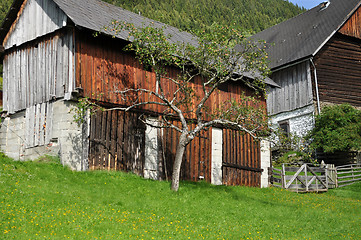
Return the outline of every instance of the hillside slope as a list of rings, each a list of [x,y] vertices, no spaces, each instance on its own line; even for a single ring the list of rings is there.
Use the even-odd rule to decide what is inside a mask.
[[[7,239],[123,239],[278,239],[361,239],[361,183],[320,194],[300,194],[288,192],[277,188],[262,189],[258,188],[215,186],[202,182],[198,183],[182,182],[179,193],[172,192],[169,187],[169,182],[160,182],[142,179],[134,175],[116,171],[106,172],[102,171],[72,172],[53,159],[41,158],[42,163],[26,162],[15,162],[0,155],[0,239]],[[54,163],[44,163],[49,161]]]

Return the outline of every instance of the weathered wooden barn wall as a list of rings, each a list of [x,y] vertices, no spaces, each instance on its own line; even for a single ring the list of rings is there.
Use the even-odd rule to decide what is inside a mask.
[[[3,90],[0,90],[0,106],[2,109],[3,103]]]
[[[320,101],[334,103],[338,104],[343,103],[348,103],[354,106],[361,106],[361,53],[360,48],[361,40],[353,37],[349,37],[338,33],[333,36],[318,54],[315,59],[315,66],[316,64],[319,91]]]
[[[270,115],[274,115],[283,112],[289,111],[307,106],[313,103],[313,99],[311,78],[310,65],[309,61],[305,61],[305,62],[274,72],[271,77],[275,82],[281,86],[281,88],[275,88],[269,89],[267,101],[267,110]]]
[[[339,31],[341,33],[345,35],[352,36],[361,39],[361,8],[358,8],[354,13],[341,28]]]
[[[145,125],[138,118],[142,113],[113,110],[111,111],[99,111],[91,117],[90,130],[89,169],[121,170],[133,172],[141,176],[144,174],[145,156]],[[223,183],[227,185],[235,185],[260,186],[261,169],[260,150],[260,143],[253,140],[250,135],[240,133],[240,132],[228,129],[223,129]],[[186,148],[181,169],[181,179],[194,181],[203,180],[211,183],[212,145],[212,130],[204,132],[193,140]],[[159,144],[158,149],[158,155],[159,159],[158,166],[159,174],[158,179],[165,179],[170,180],[179,137],[180,133],[171,129],[163,129],[158,131]],[[196,127],[192,124],[190,127]],[[174,124],[178,123],[174,120]]]
[[[24,144],[26,148],[34,147],[38,146],[42,146],[50,143],[50,139],[52,138],[53,111],[53,103],[49,102],[37,104],[31,106],[26,109],[25,118],[25,140]]]
[[[75,84],[74,78],[75,74],[74,70],[74,47],[72,30],[61,30],[51,36],[44,37],[7,51],[3,63],[3,87],[4,91],[3,102],[3,109],[9,113],[13,113],[31,106],[49,101],[56,98],[64,97],[65,93],[71,92]]]
[[[87,97],[106,102],[126,105],[130,102],[124,102],[121,98],[119,91],[128,88],[142,88],[155,90],[156,86],[155,81],[155,74],[144,69],[135,58],[132,54],[123,52],[122,50],[126,43],[115,39],[99,37],[95,38],[91,35],[81,34],[76,34],[76,72],[77,86],[83,89],[83,95]],[[255,93],[250,89],[239,83],[235,82],[229,82],[224,85],[220,91],[215,92],[206,104],[209,113],[213,112],[217,106],[217,108],[228,100],[234,99],[237,100],[243,92],[246,96],[251,96]],[[163,90],[170,95],[175,92],[176,87],[168,79],[162,79]],[[155,105],[146,105],[138,108],[153,112],[162,113],[165,108]],[[196,93],[200,93],[201,83],[201,79],[196,79],[192,86]],[[146,94],[142,94],[134,98],[143,101],[156,100]],[[178,73],[176,69],[170,68],[169,73],[174,76]],[[265,99],[261,98],[261,106],[265,107]]]
[[[145,124],[138,119],[141,113],[113,110],[111,111],[99,111],[91,117],[89,165],[90,169],[106,169],[130,171],[142,176],[144,172],[145,156]],[[210,182],[211,146],[211,130],[202,134],[202,137],[196,137],[187,147],[182,166],[181,179],[197,181],[201,178]],[[160,143],[158,148],[160,161],[158,167],[160,171],[159,179],[170,179],[177,146],[179,134],[178,132],[170,129],[158,130],[159,134],[158,138]]]
[[[198,136],[186,147],[186,151],[184,155],[181,170],[181,179],[194,181],[203,180],[211,183],[211,158],[212,160],[211,151],[212,131],[210,130],[208,131],[204,131]],[[164,129],[162,133],[161,146],[161,150],[164,155],[163,160],[163,168],[166,175],[162,177],[168,178],[170,180],[172,172],[173,166],[173,162],[175,158],[180,133],[174,130],[170,129]],[[194,129],[196,124],[190,124],[190,128]],[[173,124],[177,125],[177,121],[173,121]],[[178,123],[179,127],[181,125]]]
[[[125,45],[123,41],[99,37],[95,38],[91,35],[76,33],[76,86],[81,88],[84,96],[109,104],[129,105],[121,99],[119,91],[128,88],[143,88],[155,90],[155,74],[145,70],[133,55],[122,50]],[[116,117],[107,111],[93,116],[91,121],[90,154],[89,163],[91,169],[112,169],[132,171],[140,175],[144,174],[144,139],[141,134],[145,129],[140,122],[136,120],[138,115],[136,113],[116,113]],[[226,177],[223,182],[227,184],[241,184],[251,186],[259,186],[261,173],[260,166],[260,145],[255,143],[249,136],[240,137],[238,133],[224,135],[224,142],[223,153],[228,157],[223,159],[228,165],[222,169]],[[211,182],[212,131],[207,131],[192,141],[187,148],[182,166],[181,179],[196,181],[200,179]],[[170,178],[174,159],[179,133],[169,129],[164,129],[159,133],[160,139],[159,167],[161,174],[160,179]],[[219,91],[215,92],[207,103],[209,114],[228,100],[239,100],[242,93],[250,97],[254,92],[238,82],[230,82],[221,86]],[[163,113],[164,108],[154,105],[145,105],[136,110],[145,113]],[[163,79],[163,91],[172,94],[176,88],[167,79]],[[195,92],[200,92],[201,79],[196,79],[192,86]],[[144,94],[134,99],[141,101],[151,101],[152,98]],[[178,73],[176,69],[169,68],[169,74],[174,76]],[[266,106],[265,99],[261,98],[260,108]],[[111,124],[117,120],[119,124]],[[222,130],[228,133],[232,130]],[[128,114],[134,114],[128,118]],[[189,118],[195,117],[190,114]],[[120,140],[116,139],[119,134]],[[131,118],[135,118],[135,123]],[[126,145],[131,143],[131,147]]]
[[[144,137],[145,126],[142,122],[138,120],[139,114],[130,112],[126,112],[113,110],[114,111],[99,111],[95,114],[91,116],[90,127],[89,165],[89,169],[106,169],[130,171],[139,175],[143,175],[144,161],[144,154],[145,150]]]
[[[59,29],[67,24],[67,18],[63,11],[52,1],[46,0],[25,0],[21,8],[20,13],[11,28],[4,40],[3,46],[7,49],[12,47],[16,44],[18,46],[26,42],[30,41]]]
[[[85,124],[80,126],[74,123],[73,115],[68,113],[76,106],[75,102],[60,100],[33,105],[26,109],[7,116],[2,121],[0,132],[0,150],[10,157],[19,160],[24,160],[35,159],[45,155],[49,155],[60,156],[61,163],[68,166],[74,170],[83,171],[88,169],[88,132]]]
[[[110,111],[98,112],[91,117],[89,165],[90,169],[106,169],[130,171],[142,176],[144,172],[145,154],[145,124],[138,119],[141,113],[112,110]],[[207,181],[210,181],[210,131],[203,134],[202,138],[196,137],[192,143],[187,148],[182,167],[181,178],[185,180],[198,180],[200,176],[204,177]],[[173,162],[178,142],[179,133],[170,129],[159,130],[160,143],[158,150],[161,161],[159,161],[160,179],[169,179],[172,173]]]
[[[261,157],[260,142],[255,140],[248,134],[241,133],[241,132],[229,129],[223,129],[223,183],[227,185],[243,185],[247,186],[260,187],[261,181],[261,175],[263,170],[261,168]]]

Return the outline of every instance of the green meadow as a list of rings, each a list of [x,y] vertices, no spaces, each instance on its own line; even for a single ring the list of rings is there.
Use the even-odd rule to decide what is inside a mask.
[[[34,162],[19,162],[0,156],[0,239],[361,239],[361,183],[319,194],[298,194],[274,188],[263,189],[246,187],[214,186],[204,182],[182,182],[178,193],[170,191],[170,183],[146,180],[129,173],[100,171],[74,172],[58,163],[58,159],[44,158]]]

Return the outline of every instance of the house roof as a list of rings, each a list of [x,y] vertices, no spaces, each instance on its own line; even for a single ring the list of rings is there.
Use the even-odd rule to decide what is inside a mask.
[[[175,42],[180,42],[189,43],[193,45],[197,45],[197,39],[191,34],[171,26],[142,16],[99,0],[53,0],[59,7],[76,26],[88,29],[95,31],[99,31],[109,35],[109,32],[105,31],[104,28],[110,25],[113,20],[117,20],[121,22],[128,22],[133,23],[136,27],[140,27],[144,25],[154,24],[154,27],[165,27],[164,31],[166,35],[171,35],[170,41]],[[0,42],[3,41],[12,24],[15,20],[24,0],[15,0],[8,14],[0,28]],[[128,40],[128,33],[125,31],[117,33],[116,37],[124,40]],[[265,80],[266,84],[276,87],[280,87],[271,79],[267,77]],[[252,73],[245,73],[244,76],[253,78]],[[256,77],[260,77],[260,74],[256,73]]]
[[[256,34],[251,38],[258,40],[265,40],[270,61],[270,68],[274,70],[281,67],[316,55],[317,53],[323,46],[342,26],[357,9],[361,5],[361,0],[330,0],[330,1],[322,3],[306,12]]]

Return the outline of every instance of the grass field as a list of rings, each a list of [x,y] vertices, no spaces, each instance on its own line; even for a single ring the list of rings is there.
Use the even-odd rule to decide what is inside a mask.
[[[145,180],[133,175],[119,172],[73,172],[62,166],[54,160],[49,163],[15,162],[5,157],[0,157],[0,239],[361,239],[361,183],[340,189],[333,190],[323,194],[297,194],[273,188],[263,189],[243,187],[212,186],[203,182],[198,183],[182,182],[178,193],[171,192],[169,182],[160,182]]]

